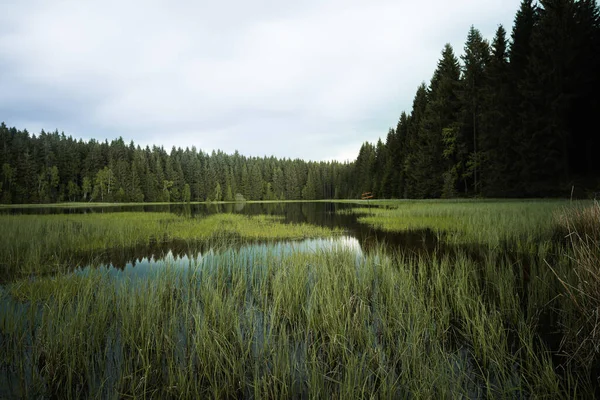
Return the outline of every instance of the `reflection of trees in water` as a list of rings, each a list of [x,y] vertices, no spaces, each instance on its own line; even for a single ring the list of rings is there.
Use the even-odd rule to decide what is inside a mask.
[[[183,240],[175,240],[167,242],[156,242],[124,248],[110,248],[106,249],[101,252],[95,252],[84,254],[79,254],[74,257],[75,264],[71,267],[86,266],[88,265],[95,266],[112,264],[115,268],[124,269],[128,263],[135,266],[137,262],[145,258],[150,259],[159,260],[165,258],[170,252],[174,259],[178,259],[186,256],[190,258],[194,258],[200,253],[206,252],[213,247],[210,242],[190,242]]]
[[[357,216],[351,213],[340,215],[339,210],[356,207],[356,204],[328,202],[294,202],[276,203],[179,204],[77,208],[67,209],[56,208],[11,210],[11,212],[36,213],[90,213],[142,211],[149,212],[170,212],[190,218],[199,217],[217,213],[240,213],[246,215],[283,215],[285,223],[305,223],[332,228],[343,228],[349,235],[357,239],[363,252],[368,253],[380,248],[392,254],[399,254],[410,257],[429,257],[433,254],[440,256],[448,255],[452,257],[462,254],[477,262],[481,262],[490,249],[477,243],[454,245],[446,243],[443,234],[437,234],[428,229],[402,232],[385,232],[357,222]],[[156,260],[163,258],[170,252],[176,259],[185,256],[193,258],[199,253],[205,252],[215,245],[219,247],[227,246],[231,248],[239,247],[241,243],[250,244],[252,242],[236,240],[223,244],[223,242],[197,242],[181,240],[173,240],[166,242],[156,241],[146,244],[125,248],[114,248],[92,253],[79,253],[68,256],[68,260],[61,260],[62,264],[72,267],[90,265],[111,264],[118,268],[123,268],[130,263],[135,265],[138,260],[154,258]],[[503,243],[501,252],[520,269],[514,272],[526,283],[529,274],[528,270],[532,255],[516,252],[517,245],[513,243]]]

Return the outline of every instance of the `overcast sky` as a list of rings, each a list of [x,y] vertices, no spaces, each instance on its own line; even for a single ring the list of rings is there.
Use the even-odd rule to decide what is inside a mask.
[[[413,0],[251,1],[246,0],[204,1],[54,1],[0,0],[0,122],[33,132],[58,130],[77,138],[111,140],[120,136],[137,144],[189,147],[193,146],[209,152],[214,149],[254,156],[272,155],[310,160],[354,160],[362,143],[384,137],[404,109],[409,113],[418,84],[430,80],[444,44],[449,41],[460,56],[470,24],[491,40],[499,23],[509,32],[520,0]]]

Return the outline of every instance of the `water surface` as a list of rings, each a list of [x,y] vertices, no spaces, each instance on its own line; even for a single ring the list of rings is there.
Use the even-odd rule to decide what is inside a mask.
[[[242,254],[272,252],[284,255],[293,252],[311,252],[334,249],[347,249],[359,256],[376,246],[382,246],[391,252],[402,251],[406,253],[422,254],[438,246],[438,240],[435,234],[429,229],[403,232],[385,232],[357,222],[356,214],[339,212],[354,207],[364,207],[365,204],[331,202],[278,202],[272,203],[185,204],[143,205],[128,205],[77,207],[66,206],[15,208],[0,208],[0,213],[11,214],[85,214],[141,212],[168,212],[193,218],[199,218],[218,213],[233,213],[247,215],[275,215],[283,217],[282,223],[305,223],[344,231],[343,236],[301,240],[242,241],[238,243],[233,242],[228,245],[230,249],[238,251]],[[79,268],[104,266],[112,269],[125,271],[127,275],[137,274],[143,275],[150,271],[168,265],[180,268],[186,266],[204,264],[217,254],[222,254],[226,249],[213,247],[208,243],[195,244],[180,240],[174,240],[169,242],[159,242],[123,248],[107,248],[101,253],[77,254],[78,264],[70,267]]]

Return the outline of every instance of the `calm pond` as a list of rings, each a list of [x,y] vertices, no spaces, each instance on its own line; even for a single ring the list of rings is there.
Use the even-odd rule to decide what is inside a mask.
[[[232,243],[231,247],[243,255],[274,253],[283,256],[292,252],[313,252],[332,249],[348,249],[360,256],[375,246],[382,246],[391,251],[406,251],[417,254],[430,250],[439,244],[436,236],[430,229],[404,232],[385,232],[357,222],[357,215],[350,213],[340,213],[339,211],[364,205],[360,204],[327,202],[284,202],[280,203],[182,204],[119,206],[3,208],[0,212],[6,214],[75,214],[137,212],[169,212],[194,218],[219,213],[232,213],[248,215],[273,215],[284,216],[283,223],[304,223],[331,228],[338,228],[344,231],[343,235],[330,238],[323,238],[296,240],[278,240]],[[106,249],[100,254],[91,254],[82,258],[90,260],[82,265],[73,265],[74,268],[86,268],[90,265],[108,267],[114,275],[119,271],[128,276],[145,276],[168,265],[182,267],[204,265],[226,250],[222,248],[214,249],[207,245],[190,246],[188,242],[175,240],[170,242],[114,249]]]

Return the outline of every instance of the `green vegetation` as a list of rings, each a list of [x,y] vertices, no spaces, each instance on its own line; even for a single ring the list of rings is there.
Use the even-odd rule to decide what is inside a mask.
[[[358,218],[376,218],[372,221],[393,230],[426,227],[436,231],[441,242],[427,254],[404,253],[399,242],[392,253],[381,244],[364,255],[341,249],[314,252],[240,251],[232,248],[179,269],[167,264],[155,275],[132,276],[98,267],[47,276],[21,278],[4,285],[0,291],[0,371],[9,377],[3,390],[25,397],[162,398],[283,398],[303,395],[314,397],[454,398],[593,397],[598,389],[596,366],[600,359],[598,346],[600,207],[597,203],[486,201],[421,202],[379,202],[381,208],[357,208]],[[11,253],[20,255],[57,246],[56,255],[78,248],[95,249],[102,246],[123,246],[163,238],[212,238],[213,244],[227,247],[229,238],[290,237],[332,234],[336,231],[283,223],[279,218],[263,216],[214,215],[204,219],[182,217],[163,213],[112,213],[87,215],[3,216],[2,224],[15,240],[3,236],[4,245],[25,241],[27,231],[36,239],[36,246],[21,247]],[[482,247],[478,254],[470,252],[475,241]],[[61,235],[69,245],[60,247]]]
[[[44,394],[65,398],[92,397],[286,397],[304,392],[311,397],[369,397],[375,394],[392,398],[407,396],[439,398],[473,395],[506,398],[520,393],[553,396],[561,390],[585,390],[560,379],[544,346],[535,339],[535,319],[518,312],[518,291],[514,279],[509,279],[495,296],[483,296],[488,280],[508,279],[502,268],[488,268],[483,278],[478,278],[478,267],[465,257],[412,261],[390,258],[378,251],[357,263],[354,254],[343,252],[291,255],[281,263],[272,254],[250,263],[233,253],[222,261],[228,268],[194,268],[184,272],[166,269],[159,279],[120,282],[111,280],[102,270],[93,270],[83,277],[71,274],[42,286],[28,280],[9,285],[7,294],[26,305],[12,304],[0,320],[4,340],[0,357],[23,381],[23,392],[28,398]],[[43,309],[41,316],[32,310]],[[35,325],[35,337],[29,334]]]
[[[134,246],[147,246],[152,243],[167,243],[175,241],[184,241],[190,244],[209,241],[223,241],[230,242],[236,239],[258,240],[293,239],[330,236],[342,232],[306,224],[283,224],[281,216],[248,216],[236,214],[217,214],[204,217],[193,218],[167,213],[126,212],[122,213],[55,215],[0,215],[0,223],[3,233],[0,243],[1,262],[3,279],[16,274],[32,274],[62,270],[77,264],[79,255],[93,255],[112,248],[126,248]]]
[[[371,191],[379,198],[444,198],[480,196],[514,197],[568,196],[574,184],[577,196],[584,198],[593,196],[592,192],[599,190],[600,164],[595,161],[596,155],[588,149],[600,148],[600,138],[584,127],[593,123],[600,106],[595,94],[600,90],[600,76],[594,72],[600,68],[600,11],[597,0],[521,0],[510,34],[500,25],[490,43],[475,26],[469,29],[460,59],[449,44],[445,45],[431,79],[417,89],[411,109],[402,113],[383,141],[379,140],[376,144],[364,143],[353,166],[353,194]]]
[[[496,200],[480,201],[449,201],[431,200],[429,201],[405,201],[401,202],[383,201],[373,203],[385,207],[363,207],[344,210],[344,212],[358,214],[358,221],[386,231],[398,231],[424,229],[430,229],[437,233],[444,236],[443,240],[450,243],[471,243],[496,247],[502,244],[521,242],[529,242],[536,245],[552,238],[554,222],[552,215],[564,209],[566,202],[562,200],[530,201],[500,201]]]
[[[567,299],[564,317],[568,322],[564,341],[570,361],[576,360],[590,366],[598,363],[598,359],[600,355],[600,210],[600,204],[596,202],[588,207],[570,209],[559,215],[559,230],[569,243],[569,251],[565,256],[564,262],[571,261],[566,272],[556,272],[565,290],[565,295]]]
[[[332,236],[342,230],[288,222],[279,216],[222,214],[194,218],[168,213],[117,212],[61,215],[0,215],[0,397],[38,398],[598,398],[600,394],[600,205],[594,201],[370,201],[344,213],[353,229],[372,228],[391,232],[433,231],[434,243],[420,252],[404,249],[402,243],[378,243],[361,253],[337,249],[312,252],[240,251],[233,244]],[[372,191],[377,198],[422,198],[558,196],[593,197],[599,188],[600,165],[593,150],[600,148],[600,137],[593,129],[600,105],[600,8],[595,0],[522,0],[510,34],[500,25],[491,43],[474,27],[469,28],[462,58],[447,43],[430,81],[418,87],[410,112],[403,112],[383,142],[365,143],[353,163],[313,162],[176,148],[140,147],[122,140],[84,142],[57,132],[33,134],[0,124],[0,203],[57,204],[55,208],[202,202],[291,201],[355,198]],[[165,264],[152,276],[134,276],[114,268],[98,268],[98,259],[135,248],[148,249],[158,244],[193,249],[201,243],[211,248],[211,257],[191,258],[189,268]],[[320,216],[333,227],[333,206]]]

